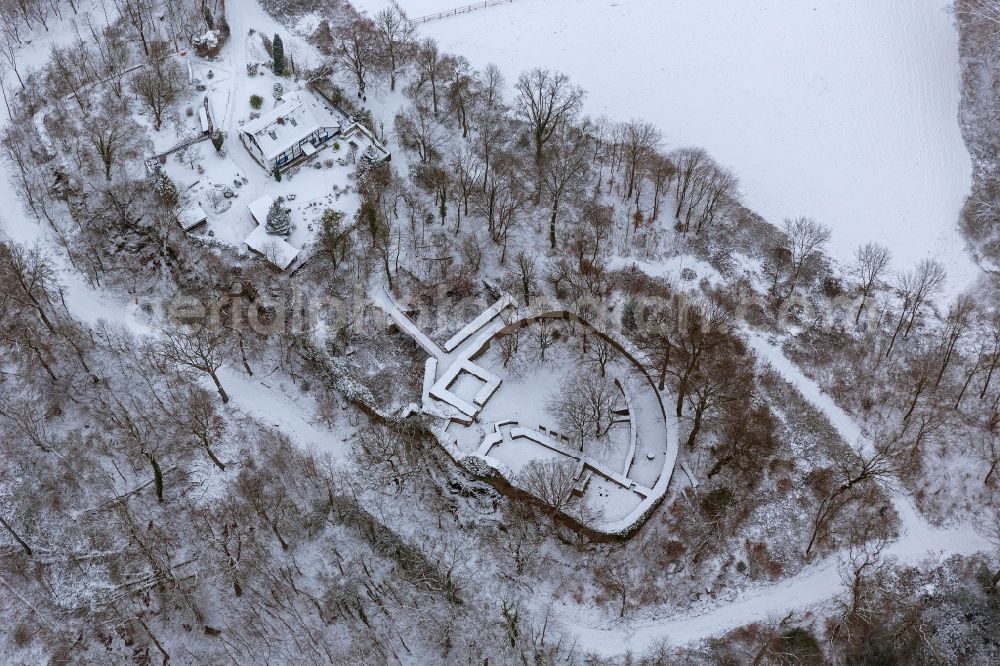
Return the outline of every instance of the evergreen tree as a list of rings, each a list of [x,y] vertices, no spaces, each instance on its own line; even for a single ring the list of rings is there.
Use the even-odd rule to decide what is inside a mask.
[[[276,165],[273,170],[273,174],[276,181],[279,182],[283,179],[282,178],[281,173],[279,167]]]
[[[273,70],[276,75],[280,76],[284,74],[285,66],[285,58],[282,41],[279,35],[275,34],[272,45],[273,66]]]
[[[179,203],[179,196],[177,187],[167,174],[158,169],[151,177],[152,185],[154,192],[161,203],[168,207],[173,208]]]
[[[211,137],[211,141],[217,152],[221,151],[226,135],[223,131],[217,129],[213,133]]]
[[[280,196],[272,205],[267,215],[266,222],[266,232],[271,235],[287,236],[291,233],[290,218],[290,213],[284,206],[284,200]]]

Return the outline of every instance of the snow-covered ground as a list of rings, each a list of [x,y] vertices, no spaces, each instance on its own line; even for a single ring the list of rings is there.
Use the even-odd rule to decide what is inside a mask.
[[[583,649],[606,655],[622,654],[627,648],[637,652],[649,649],[661,641],[678,644],[692,642],[721,634],[745,624],[779,619],[791,612],[803,613],[826,604],[844,590],[840,564],[843,560],[843,552],[821,559],[790,579],[742,592],[737,598],[714,606],[708,601],[701,607],[682,616],[641,620],[614,626],[574,617],[576,609],[566,608],[569,626],[575,629],[578,645]],[[891,488],[892,502],[901,520],[900,537],[889,544],[884,554],[902,566],[941,560],[952,554],[971,554],[988,550],[991,544],[969,523],[950,528],[935,528],[917,513],[910,496]],[[871,443],[857,423],[781,352],[776,343],[752,332],[748,335],[752,347],[787,380],[793,384],[811,404],[826,416],[845,442],[870,451]]]
[[[507,58],[511,75],[536,62],[566,69],[591,90],[591,109],[623,117],[639,114],[662,123],[671,141],[702,144],[741,172],[750,204],[773,218],[803,211],[837,227],[836,247],[849,249],[854,240],[881,236],[906,262],[929,251],[938,235],[945,244],[934,255],[947,260],[953,273],[958,270],[957,239],[952,231],[958,202],[967,185],[967,159],[956,131],[951,132],[957,95],[957,65],[952,67],[953,34],[937,0],[830,3],[815,8],[787,3],[780,12],[769,0],[758,0],[756,5],[718,0],[684,23],[680,0],[618,0],[618,6],[604,0],[516,0],[510,5],[426,26],[428,31],[479,63]],[[833,557],[780,584],[766,586],[697,615],[596,627],[567,615],[567,624],[579,633],[579,647],[605,653],[650,646],[661,639],[682,642],[712,635],[744,623],[819,604],[842,588]],[[225,369],[223,379],[233,394],[233,406],[275,425],[301,445],[343,455],[344,445],[306,417],[301,397],[288,388]],[[904,509],[904,534],[888,551],[902,562],[913,562],[930,553],[970,553],[988,546],[971,528],[937,530]],[[116,324],[125,322],[126,304],[88,285],[56,251],[56,263],[72,314],[89,323],[101,317]],[[865,443],[861,429],[783,356],[775,344],[756,338],[754,347],[829,417],[842,436],[851,443]],[[628,59],[649,45],[620,43],[623,68],[588,72],[587,65],[608,52],[593,45],[620,37],[625,28],[657,35],[654,42],[664,55],[654,63],[645,58]],[[53,247],[48,229],[11,204],[0,217],[2,237]],[[666,93],[654,97],[629,84],[651,73],[660,71]],[[231,11],[235,34],[244,34],[248,16],[258,18],[257,3],[239,3],[247,12]],[[0,199],[19,201],[6,163],[0,171]],[[400,0],[405,5],[421,6],[420,14],[450,6],[453,0]],[[550,32],[567,32],[566,43],[587,48],[552,50]],[[747,134],[741,144],[737,120],[745,113],[744,130],[772,127],[769,137]],[[731,54],[701,63],[692,55],[676,60],[683,50]],[[781,76],[815,69],[815,79],[797,80]],[[792,34],[776,32],[783,12]],[[641,12],[660,13],[657,22],[644,21]],[[856,92],[849,102],[836,94],[848,88]],[[449,44],[445,32],[470,43]],[[773,81],[761,80],[767,70],[777,71]],[[889,121],[894,110],[901,111],[897,124]],[[235,105],[226,126],[236,123]],[[900,58],[910,63],[902,77]],[[862,210],[863,221],[847,213]],[[793,54],[788,64],[781,59],[786,51]],[[736,34],[748,40],[729,44]],[[727,78],[708,75],[726,70]],[[375,7],[381,0],[360,0]],[[905,47],[906,58],[892,50]],[[897,511],[911,503],[898,500]],[[794,63],[808,55],[811,63]],[[732,96],[726,107],[717,101]],[[824,217],[839,210],[843,217]]]
[[[932,254],[949,266],[951,291],[966,285],[977,272],[956,229],[959,208],[970,187],[970,161],[957,124],[960,80],[956,32],[945,0],[827,0],[823,2],[721,0],[515,0],[507,4],[424,24],[420,31],[480,67],[494,61],[507,75],[509,84],[524,70],[538,65],[563,70],[588,91],[587,113],[616,119],[643,118],[661,127],[667,146],[700,145],[739,175],[747,204],[775,224],[790,216],[809,215],[834,228],[833,255],[846,261],[859,243],[877,239],[890,247],[900,269]],[[398,0],[413,17],[469,4],[464,0]],[[390,0],[353,0],[357,6],[372,15]]]

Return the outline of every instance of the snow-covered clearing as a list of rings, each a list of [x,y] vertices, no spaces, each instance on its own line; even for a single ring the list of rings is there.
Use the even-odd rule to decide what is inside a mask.
[[[956,33],[948,10],[950,0],[831,0],[827,2],[716,0],[696,3],[683,0],[519,0],[506,4],[424,24],[419,30],[479,66],[496,62],[512,82],[521,71],[538,66],[563,70],[588,91],[587,113],[619,120],[639,117],[658,124],[669,147],[700,145],[739,175],[747,205],[775,224],[790,216],[809,215],[835,229],[831,249],[836,257],[846,261],[859,243],[878,240],[891,248],[899,268],[931,254],[948,265],[951,290],[962,288],[979,272],[966,253],[956,226],[959,209],[970,188],[970,160],[957,124],[960,78]],[[468,4],[459,0],[398,0],[413,17]],[[356,0],[354,4],[372,14],[388,4],[388,0]]]

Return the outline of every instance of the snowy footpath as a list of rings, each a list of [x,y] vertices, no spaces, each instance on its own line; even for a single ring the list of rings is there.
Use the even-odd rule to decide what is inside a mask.
[[[840,569],[845,553],[837,553],[810,565],[797,575],[775,584],[755,587],[739,595],[736,599],[684,615],[677,615],[653,621],[625,621],[609,625],[597,626],[572,618],[572,609],[565,608],[564,623],[575,632],[579,649],[609,656],[621,654],[627,650],[641,652],[662,643],[683,644],[705,639],[751,623],[778,620],[792,612],[801,613],[821,608],[844,590]],[[900,537],[882,552],[902,566],[943,559],[953,555],[969,555],[991,549],[991,544],[970,525],[944,529],[934,527],[918,514],[910,497],[891,487],[888,491],[901,522]],[[793,384],[812,405],[825,415],[844,440],[855,447],[870,448],[871,443],[856,422],[784,355],[779,346],[758,334],[752,333],[748,336],[752,347],[788,381]]]

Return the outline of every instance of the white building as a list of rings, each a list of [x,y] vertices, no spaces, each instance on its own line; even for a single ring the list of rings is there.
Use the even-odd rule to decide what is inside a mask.
[[[265,169],[272,171],[276,167],[282,169],[299,159],[313,154],[341,130],[340,123],[314,100],[308,100],[296,95],[290,95],[277,107],[242,126],[240,132],[240,139],[248,151]]]

